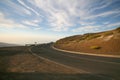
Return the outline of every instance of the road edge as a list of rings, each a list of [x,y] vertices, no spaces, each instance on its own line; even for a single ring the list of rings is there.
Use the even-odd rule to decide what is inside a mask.
[[[93,56],[106,57],[119,58],[120,58],[120,56],[118,55],[111,55],[99,54],[95,54],[82,52],[70,51],[62,49],[56,48],[53,44],[51,47],[55,50],[65,52],[76,54],[80,54],[85,55]]]
[[[75,71],[77,72],[75,73],[90,73],[90,72],[83,70],[72,67],[59,63],[58,63],[54,61],[41,56],[37,55],[36,53],[32,52],[32,50],[31,49],[33,48],[30,48],[28,49],[29,51],[32,55],[44,60],[51,62],[55,64],[60,65],[69,69],[71,69]]]

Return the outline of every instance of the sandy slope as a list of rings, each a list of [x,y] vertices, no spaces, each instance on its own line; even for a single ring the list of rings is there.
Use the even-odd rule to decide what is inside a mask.
[[[82,35],[78,35],[65,38],[59,40],[55,43],[55,47],[66,50],[74,51],[83,52],[92,53],[99,54],[103,54],[116,55],[120,55],[120,28],[113,30],[104,32],[96,33],[91,33]],[[95,49],[92,47],[96,46],[100,48],[99,49]]]

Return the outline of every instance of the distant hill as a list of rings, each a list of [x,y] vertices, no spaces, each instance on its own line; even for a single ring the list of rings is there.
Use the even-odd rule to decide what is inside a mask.
[[[1,42],[0,43],[0,47],[5,47],[16,46],[20,46],[20,45],[7,43]]]
[[[119,28],[112,30],[103,32],[95,33],[89,33],[82,35],[77,35],[64,38],[57,41],[56,42],[54,45],[57,49],[58,48],[71,51],[85,52],[88,53],[103,54],[119,55],[120,55],[120,26]]]

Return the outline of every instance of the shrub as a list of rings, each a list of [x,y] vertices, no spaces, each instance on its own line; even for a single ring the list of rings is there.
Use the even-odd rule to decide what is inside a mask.
[[[101,36],[100,34],[96,34],[89,36],[87,39],[87,40],[94,39]]]
[[[102,47],[98,46],[92,46],[89,48],[94,49],[100,49]]]
[[[113,32],[111,31],[107,32],[106,33],[105,31],[104,36],[108,36],[113,34]]]

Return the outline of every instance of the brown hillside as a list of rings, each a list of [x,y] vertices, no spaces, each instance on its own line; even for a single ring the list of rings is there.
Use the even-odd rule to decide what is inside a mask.
[[[95,33],[89,33],[82,35],[77,35],[69,37],[64,38],[57,41],[54,45],[57,49],[58,48],[71,51],[85,52],[89,53],[102,54],[118,55],[120,55],[120,27],[118,28],[117,29],[103,32]]]

